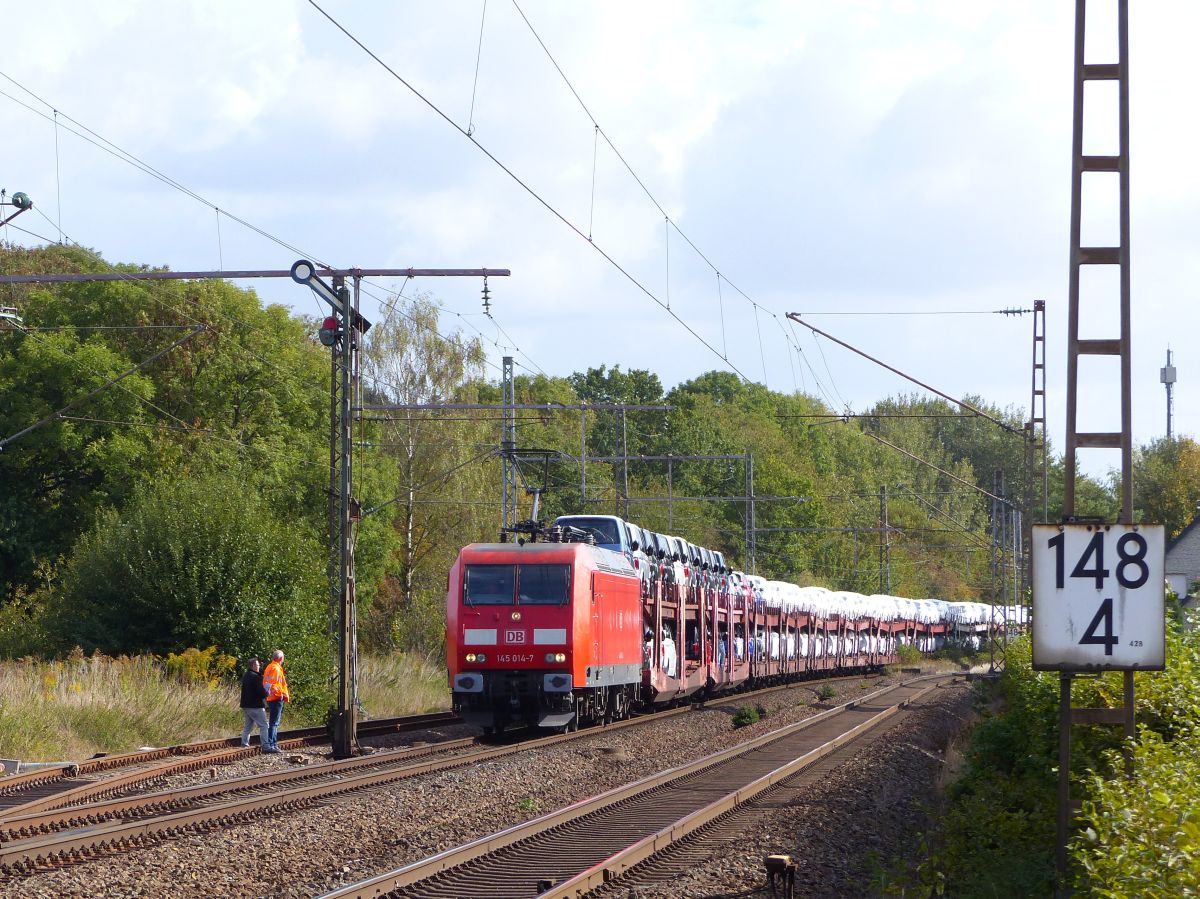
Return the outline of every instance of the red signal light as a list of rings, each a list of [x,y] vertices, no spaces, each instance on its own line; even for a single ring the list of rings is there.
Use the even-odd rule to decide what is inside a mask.
[[[339,321],[335,316],[328,316],[323,321],[318,334],[319,339],[322,344],[328,347],[333,347],[337,343],[340,336]]]

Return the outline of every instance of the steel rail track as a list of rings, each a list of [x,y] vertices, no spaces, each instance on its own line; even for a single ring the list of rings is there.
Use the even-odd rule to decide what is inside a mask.
[[[238,736],[151,750],[112,755],[0,779],[0,824],[15,816],[110,797],[132,788],[170,775],[233,762],[259,753],[258,745],[242,748]],[[458,723],[460,718],[453,712],[438,712],[362,723],[359,728],[360,736],[369,737]],[[280,747],[290,749],[330,742],[326,727],[293,729],[280,734]],[[134,769],[112,777],[101,776],[120,767]]]
[[[627,888],[630,896],[688,875],[717,857],[727,853],[767,832],[774,826],[773,816],[781,810],[810,800],[813,791],[838,768],[868,749],[865,741],[879,747],[891,739],[889,735],[918,708],[911,704],[877,726],[861,740],[845,744],[724,814],[620,874],[614,874],[616,886]],[[747,882],[747,891],[753,885]]]
[[[127,796],[78,806],[29,813],[0,820],[0,860],[6,846],[22,840],[70,829],[91,828],[108,821],[138,819],[174,812],[225,796],[230,796],[301,781],[337,777],[363,769],[379,768],[477,745],[475,737],[383,751],[352,759],[250,775],[193,786]],[[408,776],[423,772],[415,769]]]
[[[205,825],[221,819],[249,820],[250,813],[260,810],[257,796],[184,811],[175,811],[182,805],[210,801],[217,797],[324,777],[337,778],[312,787],[300,787],[271,793],[270,808],[297,807],[342,793],[377,786],[410,777],[462,767],[538,748],[691,713],[701,706],[682,706],[581,731],[552,735],[483,749],[465,755],[395,768],[397,764],[478,744],[474,737],[421,747],[375,753],[367,756],[282,772],[278,771],[195,787],[125,797],[95,803],[47,809],[44,801],[31,802],[0,816],[0,870],[12,870],[44,860],[82,858],[107,845],[119,847],[133,837],[141,839],[154,835],[156,821],[163,835],[174,834],[187,827]],[[387,770],[347,778],[342,775],[362,768],[383,768]],[[708,703],[709,707],[735,700],[732,696]],[[147,779],[141,771],[128,776]],[[750,698],[757,694],[742,694],[739,699]],[[773,692],[781,688],[772,687],[760,692]],[[123,819],[115,824],[104,824],[116,818]]]
[[[382,896],[434,898],[488,895],[491,899],[580,896],[762,791],[882,723],[946,676],[935,675],[891,686],[729,749],[649,777],[426,859],[327,893],[320,899],[365,899]],[[886,705],[881,701],[889,694],[896,694]]]
[[[583,872],[554,885],[540,895],[539,899],[565,899],[584,896],[645,862],[667,854],[685,841],[736,815],[756,799],[772,797],[811,770],[853,748],[855,743],[869,732],[885,728],[889,721],[896,721],[911,705],[939,685],[935,683],[924,687],[902,701],[849,731],[844,735],[783,764],[752,782],[718,799],[629,846]]]
[[[475,738],[448,741],[424,747],[379,752],[368,756],[303,768],[249,776],[228,781],[62,808],[64,794],[5,810],[0,817],[0,872],[10,877],[136,847],[181,833],[240,823],[262,814],[304,807],[346,793],[375,787],[416,776],[471,765],[508,755],[630,727],[727,704],[747,701],[781,690],[813,687],[836,680],[865,679],[860,674],[775,686],[673,708],[575,732],[547,736],[449,758],[410,764],[415,758],[443,753],[477,743]],[[213,764],[212,756],[177,763],[176,771]],[[153,773],[135,772],[125,778],[154,779],[165,775],[159,769]],[[117,790],[107,781],[87,788],[111,794]],[[272,790],[276,786],[314,779],[317,783]],[[230,753],[237,758],[257,750],[239,748]],[[393,730],[409,719],[398,719],[385,725]],[[384,769],[353,774],[363,768]],[[218,801],[241,793],[255,794]]]

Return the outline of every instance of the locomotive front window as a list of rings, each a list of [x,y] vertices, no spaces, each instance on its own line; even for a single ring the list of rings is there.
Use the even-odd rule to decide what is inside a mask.
[[[514,603],[516,576],[516,565],[467,565],[464,586],[464,601],[466,605],[510,605]]]
[[[547,564],[545,565],[521,565],[519,575],[519,600],[521,604],[566,605],[569,598],[570,576],[570,565]]]

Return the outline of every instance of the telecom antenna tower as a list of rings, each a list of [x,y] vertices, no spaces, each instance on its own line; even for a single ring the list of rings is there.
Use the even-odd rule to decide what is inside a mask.
[[[1172,353],[1169,347],[1167,353],[1167,363],[1160,371],[1160,381],[1164,384],[1166,391],[1166,436],[1169,441],[1173,436],[1173,386],[1176,381],[1176,369],[1172,362]]]

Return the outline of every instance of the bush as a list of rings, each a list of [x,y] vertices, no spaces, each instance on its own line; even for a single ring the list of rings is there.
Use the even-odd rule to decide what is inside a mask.
[[[1132,782],[1123,777],[1123,760],[1113,734],[1101,748],[1089,780],[1081,820],[1085,826],[1072,845],[1072,858],[1080,868],[1080,886],[1100,897],[1197,895],[1200,889],[1200,769],[1200,632],[1193,612],[1182,622],[1167,618],[1167,670],[1136,675],[1139,733],[1135,748],[1135,768]],[[1122,702],[1122,678],[1118,672],[1084,684],[1082,703],[1117,706]]]
[[[451,699],[445,666],[416,654],[397,654],[380,655],[360,653],[358,697],[364,713],[371,718],[416,714],[449,708]]]
[[[222,678],[233,675],[237,666],[237,658],[217,652],[216,646],[210,646],[204,650],[189,648],[180,654],[168,653],[164,661],[167,674],[185,684],[206,684],[213,687],[217,686]]]
[[[1200,723],[1200,630],[1188,630],[1167,618],[1167,671],[1138,673],[1135,681],[1139,735],[1135,748],[1135,776],[1132,782],[1124,778],[1120,730],[1106,727],[1076,728],[1072,743],[1073,794],[1084,802],[1071,852],[1073,877],[1081,894],[1112,899],[1137,896],[1163,897],[1200,894]],[[1053,895],[1055,884],[1053,853],[1057,796],[1059,674],[1032,671],[1028,636],[1009,642],[1004,673],[997,682],[980,681],[977,694],[984,719],[972,734],[966,773],[951,789],[941,830],[930,839],[931,855],[917,868],[918,892],[958,896]],[[1123,673],[1111,671],[1098,678],[1076,678],[1072,696],[1076,707],[1115,707],[1123,704]]]
[[[931,659],[950,661],[967,668],[978,654],[962,643],[954,642],[949,642],[940,649],[931,654]]]
[[[442,590],[430,592],[424,591],[416,593],[410,606],[394,618],[392,626],[392,644],[402,652],[424,654],[434,664],[445,665],[446,615],[446,592]]]
[[[755,723],[760,720],[760,716],[759,707],[743,706],[737,709],[733,715],[732,722],[735,729],[741,728]]]
[[[924,660],[924,656],[919,649],[910,644],[900,644],[897,648],[897,656],[898,660],[901,665],[910,666],[920,665]]]
[[[1089,786],[1090,798],[1084,801],[1083,816],[1089,824],[1072,845],[1072,854],[1082,867],[1080,886],[1090,896],[1111,899],[1130,897],[1171,897],[1200,895],[1200,734],[1192,728],[1169,743],[1153,732],[1143,732],[1135,753],[1134,779],[1092,777]],[[1109,761],[1118,766],[1121,760],[1114,758]]]
[[[818,700],[822,701],[826,701],[833,698],[836,694],[836,690],[831,685],[825,684],[818,689],[816,693]]]
[[[51,643],[47,630],[46,611],[41,597],[19,593],[15,599],[7,603],[0,603],[0,659],[13,659],[42,654]]]
[[[1010,643],[1006,669],[999,681],[980,681],[976,688],[976,704],[984,720],[974,729],[966,755],[967,767],[962,777],[950,789],[940,831],[929,836],[930,854],[917,868],[918,893],[961,897],[1048,896],[1054,893],[1054,862],[1057,738],[1057,674],[1032,672],[1028,637]]]
[[[0,662],[0,756],[26,760],[53,761],[86,758],[98,752],[125,752],[143,745],[163,746],[236,734],[242,725],[235,684],[184,684],[167,674],[164,661],[148,656],[110,658],[99,654],[88,656],[76,650],[63,659]]]

